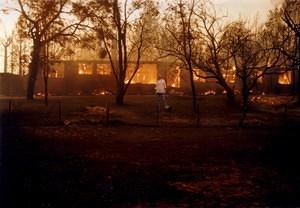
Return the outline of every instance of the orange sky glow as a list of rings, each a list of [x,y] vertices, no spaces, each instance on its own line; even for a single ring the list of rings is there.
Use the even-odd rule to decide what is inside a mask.
[[[281,0],[211,0],[216,6],[217,10],[221,13],[223,13],[228,16],[228,20],[232,20],[240,17],[246,19],[251,19],[257,15],[262,23],[266,18],[269,10],[273,8],[280,3]],[[11,34],[11,33],[15,27],[16,22],[18,14],[17,12],[11,12],[8,14],[3,13],[2,9],[8,7],[15,7],[11,1],[7,0],[0,0],[0,40]],[[3,48],[0,44],[0,72],[4,71],[3,70]],[[167,0],[160,0],[165,3]]]

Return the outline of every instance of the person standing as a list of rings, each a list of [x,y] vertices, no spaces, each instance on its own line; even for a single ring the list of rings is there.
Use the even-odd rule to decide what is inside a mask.
[[[168,106],[166,102],[166,88],[167,88],[165,79],[160,75],[159,74],[158,80],[157,80],[155,89],[156,91],[156,101],[157,109],[160,110],[160,106],[162,102],[163,104],[165,109]]]

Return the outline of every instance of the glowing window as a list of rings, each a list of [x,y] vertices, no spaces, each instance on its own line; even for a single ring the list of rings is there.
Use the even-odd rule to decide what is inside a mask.
[[[78,74],[81,75],[91,75],[93,74],[92,65],[92,64],[79,63],[78,66]]]
[[[155,64],[142,64],[137,72],[131,82],[132,83],[152,84],[156,83],[157,77],[157,65]],[[134,65],[129,65],[126,75],[126,81],[127,83],[130,77],[131,76],[132,76],[134,68]]]
[[[286,72],[282,74],[279,75],[278,79],[278,83],[284,85],[290,85],[291,83],[291,71],[287,71],[289,72]]]
[[[109,64],[97,64],[97,68],[96,73],[99,75],[110,75],[111,73],[111,69]]]

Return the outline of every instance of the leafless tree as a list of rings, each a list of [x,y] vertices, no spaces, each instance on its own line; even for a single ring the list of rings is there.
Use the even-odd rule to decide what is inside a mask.
[[[180,1],[180,0],[171,5],[165,18],[165,32],[163,33],[164,39],[164,44],[161,44],[159,48],[164,51],[165,56],[174,56],[183,63],[185,67],[189,72],[193,98],[193,106],[196,111],[196,93],[194,81],[194,76],[197,76],[203,79],[215,79],[219,85],[221,85],[226,92],[229,102],[233,104],[235,103],[235,97],[233,87],[226,79],[224,75],[229,70],[228,65],[229,53],[224,46],[222,37],[224,30],[224,21],[223,17],[218,17],[214,5],[209,1]],[[206,73],[200,73],[199,71],[204,72]]]
[[[53,41],[63,37],[74,36],[79,28],[83,19],[78,19],[71,21],[71,12],[69,3],[71,2],[68,0],[59,0],[47,1],[39,0],[35,1],[27,0],[17,0],[20,8],[16,10],[19,11],[21,15],[18,22],[19,26],[19,33],[31,39],[33,47],[31,55],[31,62],[29,68],[29,75],[27,89],[27,99],[33,99],[35,84],[37,77],[41,64],[41,57],[42,51],[44,46],[51,41]],[[67,21],[65,15],[69,15],[69,19]],[[45,33],[49,33],[46,39],[45,37]],[[51,28],[51,34],[48,32]]]
[[[188,2],[183,0],[178,0],[169,5],[166,16],[164,18],[164,27],[161,34],[162,38],[157,47],[161,52],[162,57],[166,57],[170,56],[174,57],[181,62],[184,68],[188,71],[192,94],[192,99],[193,109],[196,113],[197,109],[196,89],[195,87],[194,78],[195,74],[193,68],[193,60],[194,48],[196,40],[194,36],[193,23],[194,25],[194,10],[196,6],[196,1],[192,0]]]
[[[267,41],[269,37],[267,37],[263,30],[259,29],[255,30],[248,28],[244,21],[237,21],[228,26],[225,33],[223,38],[226,43],[231,56],[231,61],[236,70],[236,74],[241,84],[242,106],[242,112],[241,117],[239,123],[240,126],[243,126],[249,104],[249,98],[254,88],[257,84],[258,80],[263,76],[270,73],[271,74],[276,70],[281,63],[282,60],[280,51],[269,45]]]
[[[297,104],[300,105],[300,75],[299,77],[300,71],[300,2],[296,0],[285,0],[282,6],[282,18],[288,27],[294,34],[294,45],[293,50],[289,51],[290,50],[282,50],[283,53],[290,59],[294,66],[294,67],[298,73],[298,77],[296,89],[297,91],[296,96],[297,94]]]
[[[229,55],[228,51],[224,45],[222,37],[225,29],[224,17],[218,17],[217,13],[214,6],[211,2],[207,1],[201,5],[203,6],[194,11],[198,21],[196,25],[196,36],[198,40],[196,45],[197,51],[192,58],[193,62],[197,69],[204,71],[207,75],[201,78],[211,78],[215,79],[220,86],[226,91],[227,97],[231,104],[235,104],[235,98],[233,86],[227,81],[224,75],[230,70],[228,62]]]
[[[143,56],[150,46],[149,34],[150,32],[149,27],[151,18],[150,17],[159,14],[154,1],[141,1],[135,0],[130,2],[127,0],[123,1],[115,0],[105,1],[101,2],[92,0],[78,6],[79,15],[80,14],[86,13],[89,19],[87,27],[91,28],[97,35],[102,49],[100,53],[101,57],[107,56],[111,64],[112,72],[116,82],[116,103],[120,105],[124,104],[124,97],[134,77],[140,68],[140,63]]]
[[[12,39],[13,41],[12,35],[8,36],[6,34],[6,37],[1,40],[1,43],[4,49],[4,61],[3,59],[4,67],[4,73],[7,73],[8,71],[8,49],[11,44],[12,44]]]
[[[124,100],[124,96],[131,82],[138,71],[140,67],[140,62],[143,55],[149,45],[147,45],[146,35],[147,29],[147,19],[143,18],[147,15],[155,15],[156,11],[155,7],[151,6],[147,8],[147,1],[134,1],[132,7],[133,8],[128,8],[128,3],[126,0],[123,9],[121,9],[118,0],[114,0],[113,7],[113,20],[116,31],[103,30],[104,34],[102,38],[106,52],[107,52],[113,70],[113,74],[115,78],[117,87],[116,100],[116,104],[123,104]],[[114,58],[112,53],[108,44],[107,36],[112,35],[112,42],[116,43],[115,49],[116,51],[116,55]],[[140,16],[132,21],[133,15],[141,10],[142,7],[144,7],[143,15]],[[133,61],[133,69],[130,75],[129,72],[129,61]]]

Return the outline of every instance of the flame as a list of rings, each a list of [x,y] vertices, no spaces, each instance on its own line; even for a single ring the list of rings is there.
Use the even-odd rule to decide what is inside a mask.
[[[81,75],[92,75],[93,73],[91,64],[79,63],[78,66],[78,74]]]
[[[178,66],[174,69],[169,71],[168,73],[167,80],[167,84],[168,82],[170,86],[176,88],[180,88],[180,80],[181,82],[180,78],[181,70]]]
[[[131,84],[139,83],[144,84],[154,84],[156,83],[157,75],[157,65],[155,64],[142,64],[139,69],[136,73],[131,82]],[[125,83],[128,83],[129,79],[132,75],[134,68],[134,66],[133,65],[129,65],[128,68],[126,75],[126,79]]]
[[[215,95],[216,93],[217,92],[213,90],[209,90],[205,92],[204,91],[204,95]]]
[[[36,95],[37,96],[39,96],[44,97],[45,95],[45,94],[41,92],[37,92]]]
[[[290,72],[286,72],[284,73],[279,75],[278,79],[278,83],[284,85],[290,85],[291,83],[291,72],[289,71]]]
[[[94,95],[111,95],[112,93],[106,90],[102,90],[98,89],[97,90],[93,90],[95,91],[91,94]]]
[[[232,83],[235,83],[236,75],[236,68],[234,65],[231,69],[223,70],[222,77],[223,75],[223,77],[226,81],[226,82],[234,84]]]

